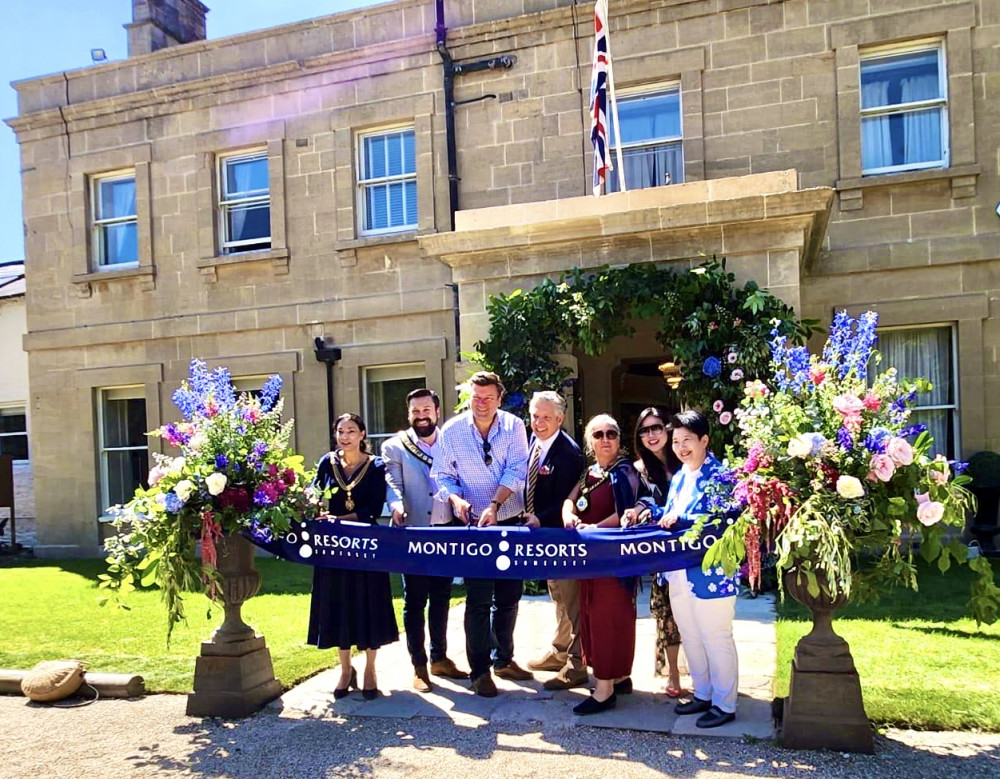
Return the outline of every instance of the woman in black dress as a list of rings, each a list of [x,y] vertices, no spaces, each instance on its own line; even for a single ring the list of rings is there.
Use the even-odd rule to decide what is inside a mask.
[[[377,648],[398,640],[399,632],[393,608],[389,573],[343,570],[316,566],[314,570],[309,626],[308,643],[321,648],[339,647],[341,678],[333,696],[338,699],[346,696],[351,686],[357,689],[357,675],[351,664],[351,646],[367,653],[362,693],[366,700],[373,700],[378,694],[375,661]],[[343,414],[335,420],[338,451],[327,453],[319,462],[315,482],[318,487],[336,489],[329,502],[330,521],[345,520],[375,524],[381,514],[386,492],[385,466],[382,460],[367,453],[365,423],[356,414]]]

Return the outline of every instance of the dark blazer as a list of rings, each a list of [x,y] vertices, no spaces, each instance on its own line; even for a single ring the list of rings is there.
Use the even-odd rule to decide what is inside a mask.
[[[561,430],[556,434],[557,438],[552,444],[544,460],[540,463],[534,498],[535,513],[542,527],[562,528],[562,504],[577,483],[586,466],[585,458],[578,444],[565,432]],[[529,457],[535,443],[535,436],[532,436],[529,442]]]

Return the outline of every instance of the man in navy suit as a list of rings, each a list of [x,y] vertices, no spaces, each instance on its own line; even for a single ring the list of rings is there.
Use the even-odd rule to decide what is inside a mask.
[[[565,417],[566,401],[555,391],[534,393],[529,407],[533,434],[529,443],[529,464],[525,492],[525,514],[530,524],[553,528],[563,528],[562,505],[584,471],[585,459],[579,446],[561,427]],[[582,656],[579,631],[579,601],[578,582],[570,579],[548,580],[548,590],[556,607],[557,627],[550,651],[541,658],[528,664],[530,669],[556,671],[557,675],[544,683],[545,689],[558,690],[587,685],[588,675]]]

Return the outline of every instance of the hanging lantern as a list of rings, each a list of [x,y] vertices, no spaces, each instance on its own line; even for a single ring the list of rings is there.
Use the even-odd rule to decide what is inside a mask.
[[[676,391],[679,387],[683,379],[681,372],[674,362],[668,361],[658,365],[658,369],[661,373],[666,384],[670,389]]]

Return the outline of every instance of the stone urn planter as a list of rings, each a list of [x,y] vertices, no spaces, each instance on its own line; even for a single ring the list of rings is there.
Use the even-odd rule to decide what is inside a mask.
[[[241,613],[242,604],[260,590],[261,578],[254,561],[255,546],[241,535],[226,535],[217,542],[217,567],[222,579],[222,599],[224,607],[224,621],[213,633],[210,639],[202,643],[200,656],[196,660],[193,691],[188,697],[186,711],[189,716],[213,716],[235,718],[247,716],[281,694],[281,687],[274,674],[272,662],[264,637],[243,621]]]
[[[859,677],[847,642],[832,629],[833,614],[847,603],[844,595],[832,600],[821,592],[816,598],[808,592],[806,577],[798,581],[797,570],[784,572],[783,581],[786,592],[811,612],[813,621],[812,631],[798,641],[793,658],[789,694],[784,703],[781,740],[784,747],[806,749],[827,749],[871,754],[874,750],[873,731],[864,709]]]

